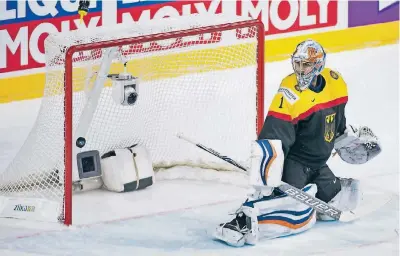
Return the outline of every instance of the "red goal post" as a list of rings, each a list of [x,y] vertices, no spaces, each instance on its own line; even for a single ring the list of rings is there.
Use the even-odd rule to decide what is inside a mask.
[[[73,82],[72,78],[73,68],[73,55],[78,52],[132,44],[138,44],[156,40],[163,40],[185,36],[189,36],[220,31],[245,28],[252,26],[257,27],[257,58],[257,86],[258,90],[257,97],[257,132],[261,131],[264,119],[264,44],[265,40],[264,31],[265,31],[263,23],[258,20],[244,21],[214,26],[210,26],[192,29],[162,33],[151,35],[120,39],[109,41],[78,45],[71,46],[66,52],[65,63],[65,95],[64,99],[65,123],[65,173],[65,201],[64,205],[65,213],[64,225],[72,225],[72,150],[73,146],[72,125],[72,106]]]

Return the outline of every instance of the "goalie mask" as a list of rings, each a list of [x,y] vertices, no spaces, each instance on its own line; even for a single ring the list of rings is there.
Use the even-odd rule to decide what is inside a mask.
[[[320,73],[324,69],[325,63],[326,54],[324,50],[321,45],[316,42],[312,40],[306,40],[297,45],[296,49],[291,58],[294,72],[297,78],[298,84],[300,90],[305,90],[310,86],[312,82]]]

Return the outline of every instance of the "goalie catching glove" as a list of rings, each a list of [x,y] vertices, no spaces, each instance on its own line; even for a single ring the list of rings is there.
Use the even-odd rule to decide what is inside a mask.
[[[135,145],[128,148],[112,150],[101,157],[102,177],[104,183],[104,187],[108,190],[118,192],[127,192],[145,188],[153,184],[154,173],[152,163],[150,156],[145,147],[139,145]]]
[[[369,127],[363,126],[358,127],[354,125],[348,125],[343,135],[340,136],[336,139],[334,147],[336,151],[339,155],[343,161],[352,164],[361,164],[365,163],[373,158],[378,155],[381,151],[381,146],[379,141],[377,137]]]

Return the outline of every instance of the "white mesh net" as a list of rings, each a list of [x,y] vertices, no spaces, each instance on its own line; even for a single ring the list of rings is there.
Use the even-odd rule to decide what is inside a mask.
[[[258,31],[254,23],[245,28],[224,30],[187,36],[186,33],[194,28],[212,25],[217,26],[237,21],[238,18],[227,19],[223,17],[204,17],[198,16],[183,21],[170,19],[146,24],[137,23],[128,27],[118,25],[112,28],[99,28],[52,35],[48,37],[45,44],[47,73],[45,90],[41,108],[35,125],[17,156],[10,165],[0,176],[0,196],[36,198],[57,202],[61,221],[64,215],[63,203],[65,191],[63,186],[64,172],[64,66],[66,59],[65,50],[73,45],[89,44],[94,47],[89,51],[75,53],[73,57],[73,134],[81,123],[86,123],[84,138],[87,142],[85,147],[74,152],[96,149],[101,155],[116,148],[126,147],[138,143],[145,145],[150,153],[155,167],[168,167],[176,165],[191,165],[219,169],[233,169],[230,165],[215,157],[176,137],[176,133],[182,133],[244,164],[250,159],[250,141],[256,139],[257,101],[258,93],[257,43]],[[100,95],[94,98],[92,93],[96,86],[96,80],[110,73],[123,73],[123,63],[127,61],[127,72],[140,79],[137,103],[133,106],[123,106],[115,102],[111,96],[112,90],[110,78],[101,86]],[[147,41],[142,43],[118,45],[111,57],[112,61],[110,69],[105,73],[100,70],[106,59],[107,48],[102,47],[102,43],[113,41],[123,38],[135,38],[139,36],[148,36]],[[179,31],[173,39],[157,40],[156,33]],[[95,107],[91,120],[81,115],[90,105]]]

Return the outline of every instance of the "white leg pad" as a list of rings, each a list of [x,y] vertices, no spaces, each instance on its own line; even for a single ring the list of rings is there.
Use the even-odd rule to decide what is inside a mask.
[[[281,183],[283,169],[284,159],[284,154],[282,148],[282,144],[280,140],[265,140],[259,140],[252,142],[251,164],[250,177],[250,184],[258,190],[263,191],[265,190],[266,194],[263,196],[267,196],[270,191],[270,187],[278,187]]]
[[[360,187],[360,183],[357,179],[340,178],[341,186],[341,191],[328,203],[331,205],[343,211],[351,211],[357,208],[358,204],[362,199],[362,192]],[[326,215],[318,213],[317,216],[318,220],[327,221],[335,220],[334,219]]]
[[[265,200],[253,203],[255,207],[259,208],[258,224],[259,228],[259,237],[263,239],[269,239],[301,233],[311,228],[316,223],[316,217],[315,210],[306,205],[301,203],[294,199],[286,195],[281,196],[270,200]],[[317,189],[316,184],[311,184],[302,189],[309,194],[315,196]]]
[[[248,200],[238,209],[237,213],[242,213],[247,216],[246,223],[247,229],[241,228],[245,225],[236,225],[242,227],[236,230],[223,227],[228,224],[217,227],[214,237],[225,242],[230,245],[239,247],[245,244],[255,245],[261,239],[270,239],[285,236],[292,235],[303,232],[309,229],[315,224],[316,220],[315,210],[284,194],[278,196],[272,195],[268,197],[263,197],[256,200]],[[310,184],[302,190],[309,194],[315,196],[317,189],[316,184]]]

